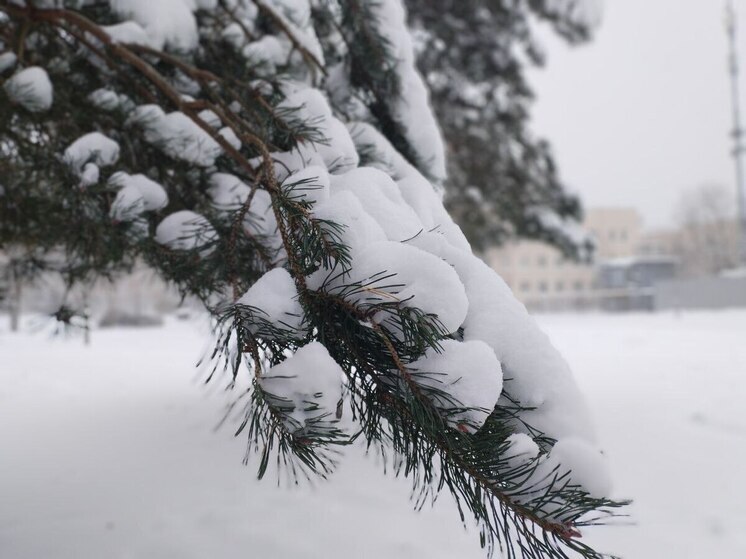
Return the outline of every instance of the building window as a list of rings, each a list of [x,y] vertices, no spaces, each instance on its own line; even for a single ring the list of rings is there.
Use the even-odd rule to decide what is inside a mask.
[[[611,230],[608,232],[608,236],[609,240],[613,241],[616,240],[617,235],[615,230]]]
[[[555,291],[558,292],[563,292],[564,290],[564,282],[561,281],[557,281],[555,285]]]
[[[525,267],[529,266],[530,264],[530,260],[528,256],[523,256],[521,259],[521,265]]]
[[[539,291],[542,293],[546,293],[548,290],[548,283],[543,281],[539,283]]]
[[[547,263],[547,260],[545,256],[539,256],[537,262],[539,267],[546,267]]]
[[[522,282],[520,286],[520,290],[523,292],[528,292],[531,290],[531,286],[529,282]]]
[[[575,291],[583,291],[585,286],[583,282],[579,280],[578,280],[574,282],[573,286]]]
[[[620,238],[622,241],[626,241],[628,237],[627,232],[626,230],[621,230],[620,233]]]

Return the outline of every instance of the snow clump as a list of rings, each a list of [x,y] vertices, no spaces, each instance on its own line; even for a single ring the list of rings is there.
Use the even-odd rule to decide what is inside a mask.
[[[302,331],[303,311],[298,299],[298,293],[294,281],[288,272],[282,268],[275,268],[266,273],[250,287],[247,292],[235,303],[260,310],[256,317],[266,320],[276,328],[288,330],[296,334]],[[256,333],[259,329],[259,325],[253,324],[248,328]]]
[[[80,137],[67,147],[63,155],[63,159],[68,166],[79,176],[85,171],[86,165],[90,163],[99,167],[106,167],[115,164],[119,158],[120,151],[120,147],[117,142],[98,132],[92,132]],[[87,172],[88,179],[89,181],[92,173],[90,167]]]
[[[6,81],[3,86],[11,102],[17,103],[30,112],[45,112],[51,108],[53,100],[53,86],[46,71],[42,67],[32,66],[19,71]],[[11,63],[10,57],[6,57],[6,64]],[[15,59],[11,62],[15,63]]]
[[[283,414],[288,418],[287,425],[297,433],[310,424],[330,426],[338,422],[335,417],[337,406],[342,397],[342,386],[343,372],[340,366],[332,359],[324,345],[318,342],[312,342],[297,350],[294,354],[281,363],[272,367],[259,378],[259,383],[268,396],[271,395],[279,406],[288,410]]]
[[[17,61],[17,57],[15,53],[9,51],[7,52],[0,53],[0,74],[13,67],[14,67]]]
[[[113,219],[120,221],[129,221],[139,216],[146,211],[156,211],[168,206],[168,197],[164,187],[142,174],[130,175],[124,172],[116,172],[109,180],[109,184],[119,189],[110,210],[110,214]]]
[[[204,216],[188,210],[182,210],[169,215],[161,221],[156,230],[155,238],[157,242],[174,250],[192,250],[210,245],[219,239],[217,233],[210,223]],[[203,255],[210,254],[212,247],[208,247],[202,251]]]
[[[439,351],[433,348],[428,349],[423,357],[410,364],[408,368],[413,371],[413,378],[420,384],[447,394],[447,398],[435,396],[434,401],[438,407],[448,412],[448,421],[463,430],[476,431],[482,426],[494,408],[502,389],[503,382],[500,364],[492,349],[485,343],[478,341],[461,342],[454,340],[444,340]]]
[[[215,139],[185,114],[177,111],[166,114],[159,105],[140,105],[133,112],[127,121],[131,125],[139,125],[143,129],[146,141],[160,149],[167,155],[175,159],[185,161],[203,167],[210,167],[215,163],[215,159],[222,153],[222,149]]]

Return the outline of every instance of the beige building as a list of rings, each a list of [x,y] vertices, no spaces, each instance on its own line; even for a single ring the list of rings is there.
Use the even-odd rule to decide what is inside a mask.
[[[679,253],[681,248],[681,234],[679,230],[669,229],[662,229],[646,232],[641,238],[638,247],[638,251],[640,255],[648,256],[671,255],[675,255]]]
[[[600,260],[627,257],[637,254],[637,248],[643,235],[643,229],[642,218],[636,210],[631,208],[597,208],[588,210],[583,225],[589,232],[596,243],[595,259]]]
[[[557,249],[541,242],[521,240],[488,251],[485,255],[486,262],[500,274],[519,299],[530,307],[540,309],[582,308],[593,304],[596,270],[593,264],[580,264],[566,260]],[[596,242],[596,259],[607,260],[635,255],[642,235],[642,220],[636,210],[624,208],[599,208],[588,210],[583,224]]]

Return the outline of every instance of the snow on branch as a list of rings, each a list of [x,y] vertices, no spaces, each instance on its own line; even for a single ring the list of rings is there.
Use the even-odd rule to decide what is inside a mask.
[[[560,557],[568,549],[600,556],[578,540],[588,512],[612,513],[607,477],[586,407],[566,363],[501,279],[473,254],[462,233],[445,210],[435,183],[444,177],[443,147],[422,80],[414,70],[412,46],[400,0],[335,2],[328,20],[307,0],[224,1],[200,0],[77,2],[74,10],[51,3],[0,0],[0,8],[20,30],[32,22],[35,35],[14,76],[33,70],[33,104],[25,103],[5,81],[14,118],[0,108],[0,145],[12,146],[6,200],[12,200],[32,216],[25,230],[0,229],[9,242],[35,244],[35,255],[67,250],[69,279],[123,273],[137,254],[187,295],[198,297],[217,320],[216,374],[222,362],[233,383],[248,382],[242,426],[264,474],[273,458],[296,474],[331,474],[336,459],[330,449],[358,437],[393,450],[419,497],[447,488],[481,528],[484,544],[531,557]],[[357,40],[356,33],[373,33],[356,44],[373,49],[383,67],[373,67],[363,78],[397,85],[383,101],[382,88],[370,87],[372,111],[354,118],[335,107],[331,68]],[[274,72],[256,62],[257,51],[269,47],[268,39],[292,44],[284,57],[271,56]],[[355,7],[374,18],[362,23]]]

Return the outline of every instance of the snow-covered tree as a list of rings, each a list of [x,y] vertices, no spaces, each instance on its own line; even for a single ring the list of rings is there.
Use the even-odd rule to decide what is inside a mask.
[[[445,153],[423,81],[415,69],[414,47],[400,0],[0,0],[0,244],[13,248],[10,266],[21,279],[53,271],[71,285],[127,273],[140,258],[186,295],[200,299],[216,320],[215,374],[229,373],[235,383],[248,382],[240,431],[248,437],[249,451],[259,455],[260,477],[272,464],[296,476],[329,475],[335,466],[335,448],[361,438],[390,458],[397,472],[411,478],[418,505],[445,488],[480,527],[484,545],[510,556],[560,557],[572,549],[589,558],[600,555],[582,543],[579,530],[621,505],[610,500],[606,461],[597,448],[588,413],[567,366],[502,280],[472,253],[468,242],[445,210],[436,184],[445,178]],[[75,318],[68,307],[57,314],[65,322]]]
[[[432,102],[447,144],[448,174],[446,181],[446,206],[473,245],[482,248],[516,237],[534,238],[553,244],[570,257],[585,258],[590,247],[589,239],[577,224],[581,217],[581,206],[577,197],[567,192],[560,179],[548,143],[532,134],[529,128],[530,105],[533,95],[525,75],[527,66],[544,64],[545,55],[536,37],[537,28],[541,22],[572,44],[587,40],[598,22],[600,10],[599,0],[532,0],[528,1],[494,0],[471,2],[448,0],[406,0],[411,25],[415,29],[417,62],[431,93]]]

